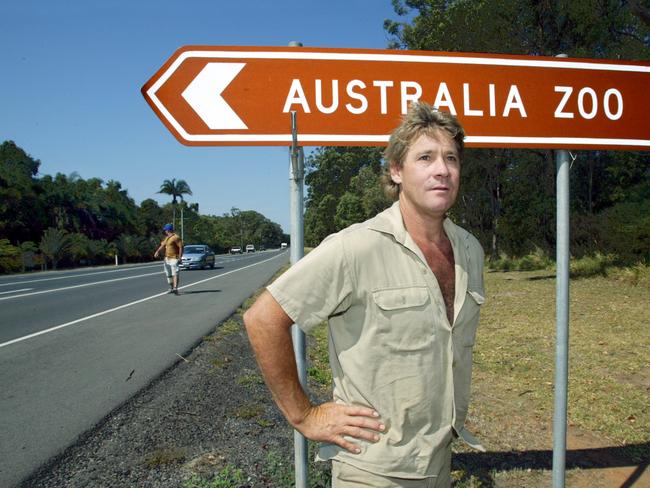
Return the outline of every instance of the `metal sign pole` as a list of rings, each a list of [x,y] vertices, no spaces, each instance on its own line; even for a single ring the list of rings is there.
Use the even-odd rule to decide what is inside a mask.
[[[302,258],[304,254],[304,223],[303,200],[304,172],[304,153],[302,147],[298,146],[297,139],[296,111],[291,111],[291,118],[292,136],[293,140],[290,152],[290,194],[291,220],[290,261],[292,265]],[[307,460],[308,454],[308,448],[307,439],[294,429],[295,488],[307,488],[308,468]],[[300,383],[304,390],[307,391],[306,356],[305,334],[295,323],[292,327],[292,336],[295,356]]]
[[[557,220],[556,253],[556,360],[555,381],[555,395],[553,441],[553,488],[563,488],[565,484],[566,432],[567,419],[568,377],[569,295],[569,173],[570,163],[569,152],[565,150],[557,150],[556,155]]]
[[[570,156],[568,150],[556,150],[556,308],[556,349],[554,395],[553,448],[553,488],[565,488],[565,472],[567,417],[568,384],[569,288],[569,182]],[[565,53],[556,57],[568,57]]]

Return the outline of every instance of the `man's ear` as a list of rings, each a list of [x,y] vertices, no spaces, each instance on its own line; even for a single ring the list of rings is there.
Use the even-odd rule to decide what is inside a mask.
[[[398,165],[393,162],[391,162],[389,168],[390,168],[390,172],[391,178],[394,183],[399,185],[402,181],[401,173],[401,169]]]

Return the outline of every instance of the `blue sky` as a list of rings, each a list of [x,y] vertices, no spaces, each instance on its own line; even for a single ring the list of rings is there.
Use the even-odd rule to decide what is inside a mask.
[[[202,214],[222,215],[233,207],[259,211],[289,232],[288,148],[279,147],[185,147],[170,134],[143,99],[139,89],[179,47],[186,45],[286,46],[292,39],[316,47],[385,48],[389,40],[383,28],[384,19],[397,19],[389,0],[308,0],[296,1],[246,0],[241,2],[214,0],[115,0],[100,2],[87,1],[11,0],[0,7],[0,141],[11,140],[41,162],[40,174],[77,173],[84,179],[95,177],[119,181],[137,203],[151,197],[164,204],[169,198],[156,193],[164,179],[185,178],[194,193],[186,200],[199,203]]]

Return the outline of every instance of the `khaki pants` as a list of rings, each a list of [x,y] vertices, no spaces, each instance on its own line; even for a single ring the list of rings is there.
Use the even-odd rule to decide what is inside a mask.
[[[451,449],[448,449],[448,454],[447,461],[437,476],[425,478],[417,478],[413,479],[390,477],[368,472],[342,462],[334,460],[332,462],[332,488],[354,488],[358,487],[379,488],[447,488],[451,487]]]

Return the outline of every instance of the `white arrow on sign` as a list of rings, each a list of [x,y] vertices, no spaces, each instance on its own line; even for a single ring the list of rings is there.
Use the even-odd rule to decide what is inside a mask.
[[[248,129],[246,125],[225,101],[221,95],[224,90],[243,68],[246,63],[208,63],[182,93],[183,97],[197,114],[206,124],[212,130],[230,129]]]

